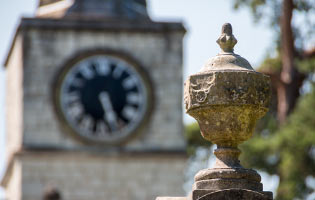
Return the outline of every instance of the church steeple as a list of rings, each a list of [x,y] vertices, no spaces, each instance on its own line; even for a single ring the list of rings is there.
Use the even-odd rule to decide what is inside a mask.
[[[54,18],[71,17],[96,18],[113,18],[136,19],[149,19],[146,6],[146,0],[40,0],[37,12],[37,17],[50,17]]]

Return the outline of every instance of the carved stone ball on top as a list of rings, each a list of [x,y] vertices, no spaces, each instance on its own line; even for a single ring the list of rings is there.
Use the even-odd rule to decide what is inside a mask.
[[[232,26],[228,23],[223,25],[221,35],[217,41],[221,48],[221,53],[209,60],[199,73],[190,76],[185,83],[185,89],[184,93],[185,103],[187,113],[196,119],[200,127],[203,138],[217,145],[217,148],[214,153],[217,157],[215,166],[210,169],[206,169],[202,170],[196,174],[193,189],[193,199],[208,193],[220,190],[235,188],[260,192],[272,199],[272,194],[267,192],[262,192],[261,176],[255,171],[248,169],[244,169],[240,164],[238,157],[241,152],[237,147],[252,136],[256,122],[260,118],[267,112],[270,99],[270,81],[269,77],[255,71],[251,66],[247,60],[234,53],[233,49],[237,41],[232,32]]]

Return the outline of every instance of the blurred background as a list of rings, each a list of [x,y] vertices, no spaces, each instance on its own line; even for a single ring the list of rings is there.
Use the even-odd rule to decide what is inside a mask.
[[[147,0],[148,12],[153,21],[182,21],[187,30],[184,40],[184,80],[189,75],[197,72],[209,58],[214,56],[219,52],[219,48],[215,41],[219,37],[222,24],[227,22],[232,23],[234,34],[238,41],[234,51],[248,60],[257,71],[271,75],[273,92],[273,100],[268,113],[257,125],[256,133],[252,139],[241,145],[242,150],[241,161],[245,167],[259,170],[263,177],[264,191],[272,190],[278,200],[305,199],[315,199],[315,88],[315,3],[311,0],[228,0],[224,1],[196,0]],[[0,63],[3,64],[21,16],[33,18],[38,2],[33,0],[3,0],[0,9],[1,42],[0,47]],[[199,170],[212,164],[213,158],[208,158],[213,148],[201,138],[197,124],[183,112],[183,118],[185,125],[185,135],[188,143],[187,150],[190,156],[189,162],[187,166],[186,182],[183,186],[188,193],[191,188],[192,177]],[[4,151],[5,141],[5,68],[1,67],[0,72],[0,172],[0,178],[5,173],[5,155]],[[4,199],[3,190],[0,194],[0,199]]]

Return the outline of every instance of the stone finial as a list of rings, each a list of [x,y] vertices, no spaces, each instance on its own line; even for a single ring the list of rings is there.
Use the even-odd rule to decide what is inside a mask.
[[[185,98],[186,112],[198,121],[203,138],[217,145],[217,149],[214,152],[216,159],[216,163],[213,168],[201,170],[195,176],[195,182],[193,186],[192,199],[196,200],[205,195],[224,190],[236,189],[243,192],[252,191],[250,194],[258,193],[263,197],[260,199],[272,199],[272,193],[262,191],[261,176],[255,171],[250,169],[246,169],[242,167],[238,158],[241,152],[237,146],[252,137],[256,121],[260,118],[267,112],[270,99],[270,81],[269,77],[255,71],[250,65],[247,60],[238,55],[233,53],[233,48],[237,41],[232,33],[232,26],[227,23],[222,26],[222,34],[217,41],[223,51],[213,58],[209,60],[199,73],[190,76],[185,83]]]
[[[230,23],[225,23],[222,27],[222,31],[221,35],[216,42],[218,43],[222,51],[222,53],[233,53],[234,51],[234,46],[236,45],[237,41],[237,40],[234,36],[232,31],[232,27]]]
[[[228,23],[223,25],[222,34],[217,42],[220,46],[223,52],[210,59],[198,74],[191,75],[185,83],[184,98],[187,113],[196,119],[200,127],[201,134],[203,138],[217,145],[217,149],[215,149],[216,162],[214,167],[199,171],[195,176],[195,181],[193,185],[191,196],[184,198],[172,198],[170,197],[158,198],[160,200],[242,200],[248,199],[263,200],[271,200],[273,196],[271,192],[265,192],[261,183],[261,177],[255,170],[243,168],[238,158],[241,152],[238,148],[238,145],[249,139],[253,134],[256,122],[260,118],[267,112],[270,99],[270,78],[263,74],[256,72],[251,66],[247,60],[238,55],[233,53],[233,48],[237,41],[232,33],[232,26]]]

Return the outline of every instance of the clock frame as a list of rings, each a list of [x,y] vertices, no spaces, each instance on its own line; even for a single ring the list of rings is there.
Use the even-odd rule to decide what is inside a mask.
[[[56,113],[59,120],[65,132],[71,135],[78,140],[85,143],[93,144],[97,144],[120,145],[125,143],[142,132],[143,127],[147,124],[153,110],[154,101],[153,86],[150,78],[144,67],[135,59],[133,57],[122,51],[117,51],[105,49],[99,49],[95,50],[90,50],[77,53],[64,63],[56,76],[53,86],[53,100]],[[108,127],[102,138],[85,134],[76,126],[68,117],[63,107],[62,96],[65,94],[62,94],[63,87],[67,77],[79,64],[94,57],[101,57],[111,59],[122,63],[126,63],[125,68],[134,76],[138,76],[141,83],[139,83],[144,90],[145,100],[144,105],[138,105],[140,106],[144,106],[142,113],[136,113],[139,115],[137,120],[130,122],[135,124],[130,124],[126,123],[127,128],[122,130],[126,132],[113,131]],[[107,92],[99,95],[103,99],[109,99]],[[121,132],[120,136],[113,137],[111,134],[116,134]],[[108,118],[104,118],[104,123],[105,123]],[[94,96],[91,98],[99,98]],[[115,109],[113,113],[117,112]],[[106,113],[104,109],[104,114]]]

